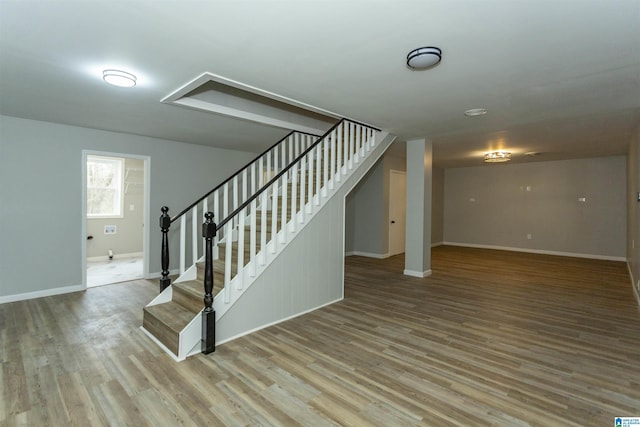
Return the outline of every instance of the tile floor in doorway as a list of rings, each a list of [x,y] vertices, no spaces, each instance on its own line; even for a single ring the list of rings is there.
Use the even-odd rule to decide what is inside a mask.
[[[87,262],[87,287],[93,287],[139,279],[143,278],[143,269],[142,258],[125,258],[121,259],[116,259],[108,261]]]

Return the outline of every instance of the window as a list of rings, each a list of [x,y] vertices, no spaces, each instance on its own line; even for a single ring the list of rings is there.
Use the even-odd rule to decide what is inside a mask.
[[[123,186],[123,167],[124,159],[89,155],[87,158],[87,216],[94,218],[119,217],[123,216],[122,208]]]

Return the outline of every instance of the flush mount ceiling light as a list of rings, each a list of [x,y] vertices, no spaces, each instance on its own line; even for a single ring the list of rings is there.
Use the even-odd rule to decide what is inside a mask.
[[[132,87],[136,85],[137,80],[136,76],[130,73],[124,71],[112,69],[108,69],[103,71],[103,77],[104,81],[110,84],[121,87]]]
[[[441,49],[434,47],[422,47],[414,50],[410,52],[407,56],[407,66],[412,69],[424,69],[429,68],[437,64],[441,61],[442,53]]]
[[[511,160],[511,153],[509,152],[497,151],[496,152],[492,152],[485,154],[484,158],[484,162],[491,163],[493,163],[506,162]]]
[[[482,108],[477,108],[473,109],[465,110],[464,115],[470,117],[483,115],[487,114],[487,110]]]

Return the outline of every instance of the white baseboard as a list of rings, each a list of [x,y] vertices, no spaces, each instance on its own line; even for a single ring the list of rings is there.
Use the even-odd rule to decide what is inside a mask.
[[[444,245],[444,242],[440,241],[441,242],[436,242],[431,244],[431,248],[436,247]]]
[[[626,261],[626,257],[619,257],[602,255],[592,254],[576,253],[556,251],[541,250],[535,249],[521,248],[490,245],[485,245],[466,243],[444,241],[443,245],[454,246],[476,248],[520,252],[550,255],[572,257],[603,260],[614,261]]]
[[[26,300],[50,296],[69,293],[73,292],[84,291],[85,287],[81,285],[74,285],[76,286],[71,286],[49,289],[44,290],[11,295],[5,296],[0,296],[0,304],[6,303]]]
[[[143,256],[143,252],[133,252],[135,253],[114,254],[113,259],[119,259],[138,258],[142,258]],[[109,257],[105,255],[106,256],[88,257],[87,258],[87,262],[95,262],[108,261]]]
[[[216,346],[226,343],[241,337],[271,326],[284,322],[303,315],[343,300],[342,297],[335,300],[322,304],[318,306],[296,314],[269,323],[241,333],[225,339],[216,342]]]
[[[420,278],[424,278],[429,276],[432,274],[432,270],[430,269],[423,272],[416,271],[410,270],[405,269],[403,273],[403,274],[408,276]]]
[[[345,252],[345,256],[360,256],[379,259],[382,259],[390,257],[389,253],[380,254],[372,253],[357,251],[351,251],[349,252]]]

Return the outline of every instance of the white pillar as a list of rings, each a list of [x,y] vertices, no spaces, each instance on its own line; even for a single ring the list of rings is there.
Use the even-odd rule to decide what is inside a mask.
[[[422,278],[431,275],[431,219],[432,187],[432,142],[425,139],[407,141],[407,176],[406,229],[405,258],[405,275]]]

